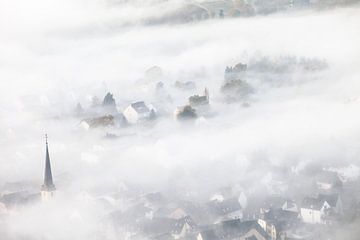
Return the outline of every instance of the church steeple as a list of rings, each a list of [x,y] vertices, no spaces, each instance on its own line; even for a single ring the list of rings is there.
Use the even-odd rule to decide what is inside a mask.
[[[54,184],[53,183],[52,173],[48,147],[48,140],[47,134],[45,135],[46,141],[46,158],[45,165],[44,182],[41,189],[42,197],[43,200],[46,200],[53,196],[53,193],[56,189]]]

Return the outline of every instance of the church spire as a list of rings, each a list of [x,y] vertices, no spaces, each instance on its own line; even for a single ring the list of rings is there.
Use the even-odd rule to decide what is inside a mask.
[[[52,173],[51,168],[50,160],[48,146],[48,140],[47,134],[45,135],[46,141],[46,156],[45,169],[44,178],[44,182],[42,186],[42,191],[55,191],[55,186],[53,183]]]

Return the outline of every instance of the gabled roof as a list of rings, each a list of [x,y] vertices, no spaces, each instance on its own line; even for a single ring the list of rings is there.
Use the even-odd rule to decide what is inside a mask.
[[[187,224],[192,228],[196,227],[196,225],[195,223],[190,216],[186,216],[182,218],[175,221],[174,228],[172,229],[172,233],[175,234],[180,234],[185,224]]]
[[[319,194],[316,198],[314,197],[308,197],[304,198],[302,204],[302,208],[306,208],[320,210],[326,201],[331,207],[335,207],[338,200],[339,196],[338,194],[333,194],[327,195],[323,194]]]
[[[319,194],[318,198],[324,200],[322,201],[326,201],[331,207],[336,207],[337,202],[339,198],[339,195],[337,194]]]
[[[277,231],[281,231],[287,229],[289,229],[295,225],[299,223],[298,218],[299,214],[295,212],[283,210],[284,209],[270,209],[268,212],[264,213],[262,217],[260,217],[268,223],[266,224],[273,224],[276,228]]]
[[[146,113],[150,112],[150,110],[143,101],[139,101],[139,102],[132,103],[131,106],[136,112],[141,113]]]
[[[318,198],[311,197],[307,197],[303,199],[302,204],[302,208],[312,209],[319,210],[321,209],[324,203],[324,201]]]
[[[195,95],[190,97],[189,98],[189,104],[192,105],[205,105],[209,103],[208,97],[207,96],[203,96]]]
[[[295,221],[298,217],[299,214],[295,212],[283,210],[284,209],[270,209],[268,212],[264,213],[264,220],[268,220],[285,221]]]

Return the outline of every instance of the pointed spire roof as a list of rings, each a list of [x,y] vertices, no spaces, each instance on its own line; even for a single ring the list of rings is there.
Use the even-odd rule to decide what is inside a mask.
[[[55,186],[53,183],[52,173],[51,168],[50,160],[48,147],[47,134],[45,135],[46,141],[46,157],[45,168],[44,179],[44,183],[42,186],[42,191],[53,191],[55,190]]]

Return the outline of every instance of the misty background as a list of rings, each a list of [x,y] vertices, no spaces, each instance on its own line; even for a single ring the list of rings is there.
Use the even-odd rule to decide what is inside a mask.
[[[120,209],[127,205],[113,195],[123,193],[131,185],[144,192],[171,191],[200,201],[205,199],[219,187],[238,182],[245,193],[257,188],[266,187],[273,168],[292,168],[295,174],[310,165],[333,166],[354,178],[358,178],[360,163],[360,80],[360,8],[358,4],[318,11],[309,9],[243,18],[209,19],[205,21],[182,24],[144,24],[144,19],[165,14],[181,6],[182,1],[166,2],[152,1],[127,3],[93,0],[10,1],[2,0],[0,4],[0,186],[21,181],[34,192],[38,191],[42,183],[45,153],[44,134],[49,134],[49,147],[54,179],[58,192],[58,201],[45,206],[38,204],[23,207],[15,212],[0,211],[0,239],[117,239],[113,230],[107,228],[104,222],[109,211],[107,204]],[[295,58],[319,59],[328,65],[325,69],[308,75],[296,69],[279,82],[265,81],[255,76],[247,81],[255,90],[245,102],[250,106],[244,107],[244,101],[227,103],[220,89],[223,84],[225,68],[241,62],[246,63],[264,58],[277,62],[289,56]],[[131,126],[126,128],[84,129],[73,113],[78,102],[85,108],[89,108],[94,95],[102,100],[108,91],[112,93],[121,112],[131,102],[144,100],[165,111],[151,126]],[[174,120],[172,113],[176,106],[185,105],[189,96],[201,93],[206,86],[210,91],[211,115],[198,118],[193,124],[182,124]],[[175,81],[192,81],[196,83],[196,89],[182,91],[174,87]],[[159,99],[155,91],[157,81],[162,81],[166,92],[173,100]],[[145,71],[154,66],[162,68],[162,75],[156,80],[148,78]],[[118,138],[110,139],[105,137],[108,132],[116,134]],[[107,205],[102,204],[101,199],[106,199]]]

